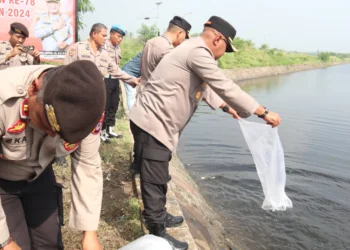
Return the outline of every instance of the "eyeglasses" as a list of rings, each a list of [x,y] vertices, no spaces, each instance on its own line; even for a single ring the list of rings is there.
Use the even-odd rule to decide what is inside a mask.
[[[220,39],[224,40],[227,45],[229,45],[228,42],[228,41],[223,35],[219,33],[214,30],[213,29],[214,34],[218,36],[219,36]]]
[[[229,36],[229,40],[220,33],[216,32],[218,31],[213,30],[214,34],[218,36],[219,36],[219,38],[223,40],[224,42],[225,40],[226,45],[232,48],[232,51],[237,52],[235,51],[239,51],[234,47],[233,43],[233,39],[230,37]]]

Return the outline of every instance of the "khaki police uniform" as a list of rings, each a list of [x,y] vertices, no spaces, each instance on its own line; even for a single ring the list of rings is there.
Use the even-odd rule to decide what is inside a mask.
[[[143,194],[143,200],[145,205],[144,216],[147,223],[161,223],[165,217],[165,196],[167,188],[168,168],[171,155],[176,149],[180,135],[184,128],[191,118],[200,102],[204,96],[209,99],[211,94],[205,92],[211,89],[217,94],[230,106],[236,110],[241,117],[247,117],[254,113],[259,105],[255,100],[229,79],[223,73],[219,68],[212,53],[200,36],[189,40],[170,52],[160,62],[151,75],[130,112],[131,127],[135,140],[135,155],[134,163],[141,166],[141,187]],[[217,108],[219,103],[212,106]]]
[[[22,209],[31,212],[29,221],[27,218],[28,228],[32,243],[36,250],[57,249],[63,249],[59,226],[59,217],[62,217],[62,211],[57,210],[59,199],[56,197],[52,200],[52,192],[60,192],[50,187],[55,184],[51,165],[55,156],[62,156],[71,155],[72,180],[71,191],[71,205],[69,225],[75,229],[85,231],[94,231],[98,228],[102,199],[103,181],[100,158],[98,150],[100,145],[99,134],[102,122],[84,139],[80,143],[72,144],[67,143],[59,136],[51,137],[34,127],[30,122],[27,98],[27,88],[44,71],[55,66],[46,65],[22,67],[20,71],[16,68],[8,69],[0,72],[1,85],[0,104],[0,191],[2,202],[0,206],[0,242],[4,242],[9,236],[10,231],[13,238],[22,245],[26,245],[29,238],[28,231],[24,232],[18,229],[20,221],[26,223],[26,218],[16,218],[17,209]],[[38,197],[25,197],[26,193],[23,191],[23,208],[19,205],[10,207],[8,199],[13,199],[8,192],[8,188],[16,182],[24,188],[32,188],[38,191]],[[52,221],[57,223],[57,228],[52,228]],[[53,209],[51,214],[47,214],[49,208]],[[15,189],[16,195],[22,191]],[[52,201],[45,199],[47,195]]]
[[[94,52],[90,46],[88,40],[80,42],[74,44],[69,48],[68,52],[65,57],[64,62],[64,66],[78,60],[88,60],[94,62],[97,67],[101,73],[103,77],[107,77],[109,73],[109,75],[116,78],[124,81],[132,85],[133,85],[136,78],[127,74],[127,73],[123,71],[113,62],[108,53],[104,48],[100,47],[98,51],[94,55]]]
[[[9,60],[5,61],[6,59],[6,55],[12,51],[13,49],[9,41],[0,41],[0,70],[10,67],[20,66],[25,65],[33,65],[40,64],[40,60],[35,60],[33,56],[27,53],[22,52],[21,54],[10,58]]]
[[[41,38],[42,40],[43,51],[60,51],[65,50],[57,47],[57,42],[65,42],[68,46],[73,43],[74,35],[73,28],[71,23],[71,19],[65,14],[55,14],[45,13],[40,15],[39,15],[35,26],[34,35],[37,38]],[[53,30],[53,24],[59,21],[63,19],[64,25],[61,29],[57,30]]]
[[[142,53],[141,64],[141,77],[140,92],[142,89],[141,85],[147,83],[152,73],[158,64],[166,54],[168,54],[174,47],[170,38],[165,35],[164,35],[157,37],[153,38],[148,41],[147,42],[144,48]]]

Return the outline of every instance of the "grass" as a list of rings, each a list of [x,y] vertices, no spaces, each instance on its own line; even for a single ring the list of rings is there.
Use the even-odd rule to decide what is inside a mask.
[[[119,111],[116,126],[116,130],[125,136],[121,139],[114,139],[111,144],[101,144],[100,153],[102,160],[102,164],[104,180],[103,201],[99,229],[99,239],[104,249],[117,249],[123,246],[144,234],[143,233],[140,220],[140,209],[138,201],[134,196],[132,185],[132,177],[129,171],[130,161],[130,154],[132,147],[132,138],[129,129],[129,122],[123,118],[122,111]],[[71,173],[70,168],[67,164],[66,166],[54,166],[55,173],[59,182],[64,184],[64,205],[65,225],[67,226],[62,227],[64,244],[66,250],[74,250],[81,249],[81,231],[74,230],[68,227],[68,221],[70,205],[70,179]]]

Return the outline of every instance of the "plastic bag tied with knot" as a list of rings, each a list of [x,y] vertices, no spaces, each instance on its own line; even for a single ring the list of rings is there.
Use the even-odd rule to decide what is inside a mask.
[[[239,123],[245,139],[253,157],[258,175],[262,186],[265,198],[262,207],[265,210],[280,211],[284,211],[288,208],[292,208],[292,202],[288,197],[285,192],[286,177],[285,168],[284,153],[278,133],[277,128],[273,128],[269,125],[251,122],[240,119]]]

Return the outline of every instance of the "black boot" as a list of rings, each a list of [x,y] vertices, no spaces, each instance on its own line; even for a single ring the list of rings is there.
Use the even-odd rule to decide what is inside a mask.
[[[165,226],[168,228],[173,227],[177,227],[181,225],[183,223],[184,219],[182,216],[174,216],[167,212],[166,215],[165,222]]]
[[[186,250],[188,249],[188,245],[186,242],[182,242],[178,240],[171,236],[166,232],[165,223],[148,223],[147,226],[149,230],[150,234],[160,237],[168,241],[171,246],[172,246],[173,250]]]

